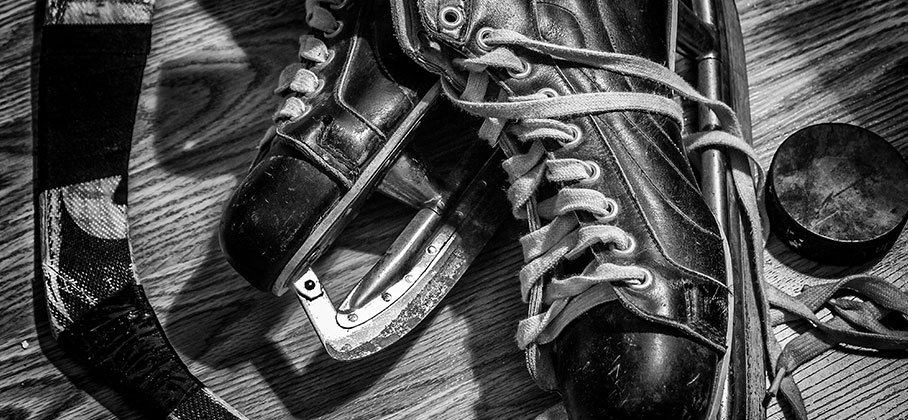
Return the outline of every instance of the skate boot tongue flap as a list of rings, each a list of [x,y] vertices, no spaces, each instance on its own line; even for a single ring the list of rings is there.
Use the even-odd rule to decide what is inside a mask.
[[[464,75],[452,65],[453,59],[450,49],[444,48],[436,41],[427,36],[426,28],[420,15],[421,4],[410,0],[391,0],[392,20],[396,37],[403,51],[412,59],[428,70],[440,75],[456,86],[465,86]]]

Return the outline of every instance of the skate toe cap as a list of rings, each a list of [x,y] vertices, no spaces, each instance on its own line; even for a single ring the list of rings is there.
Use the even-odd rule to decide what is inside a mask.
[[[555,367],[558,390],[572,419],[668,418],[689,419],[701,419],[706,417],[710,407],[716,375],[721,357],[715,350],[675,332],[669,327],[647,321],[633,314],[616,302],[609,302],[593,308],[566,327],[555,341]]]
[[[254,167],[234,192],[225,209],[220,223],[220,238],[221,246],[231,265],[253,286],[266,291],[272,290],[280,272],[307,238],[321,218],[340,196],[340,187],[331,179],[306,161],[289,156],[278,155],[265,158]]]

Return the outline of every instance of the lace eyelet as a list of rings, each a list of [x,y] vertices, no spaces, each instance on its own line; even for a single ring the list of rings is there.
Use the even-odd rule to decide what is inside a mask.
[[[346,8],[349,4],[351,0],[341,0],[341,2],[336,4],[332,4],[329,6],[331,9],[338,10]]]
[[[324,35],[324,38],[329,39],[333,38],[340,34],[343,30],[345,25],[343,21],[337,21],[338,24],[336,28],[330,32],[326,32]]]
[[[317,82],[316,88],[311,92],[306,93],[304,96],[307,97],[313,97],[319,94],[323,90],[327,83],[324,79],[318,79]]]
[[[583,161],[588,170],[588,177],[580,182],[582,184],[592,184],[598,181],[601,176],[601,169],[597,163],[593,161]]]
[[[527,77],[532,71],[532,65],[527,61],[522,61],[523,65],[523,70],[516,72],[510,69],[507,70],[508,74],[513,78],[518,79],[522,79]]]
[[[489,27],[483,27],[476,32],[475,37],[475,42],[478,48],[486,52],[490,51],[494,48],[487,44],[485,40],[488,36],[494,30]]]
[[[537,91],[538,94],[542,94],[550,98],[554,98],[559,96],[559,93],[555,90],[551,88],[545,87],[546,88],[542,88]]]
[[[311,107],[306,102],[299,98],[294,96],[290,96],[279,106],[278,111],[274,114],[272,118],[275,123],[279,124],[283,122],[295,121],[303,117],[311,111]]]
[[[634,282],[628,282],[628,287],[638,290],[649,288],[653,282],[653,276],[650,271],[645,269],[641,269],[644,275],[642,280],[638,280]]]
[[[571,124],[567,124],[571,131],[573,139],[567,142],[561,142],[560,144],[562,149],[567,150],[571,149],[577,146],[581,142],[582,134],[581,130],[578,126]]]
[[[459,28],[464,23],[464,17],[462,12],[459,8],[452,6],[449,6],[442,8],[439,14],[439,21],[444,28],[451,30]]]
[[[600,222],[608,222],[614,219],[618,215],[619,209],[618,203],[613,199],[608,197],[605,199],[608,213],[601,215],[597,217]]]
[[[328,49],[327,55],[323,61],[316,63],[309,69],[313,71],[323,68],[333,61],[336,56],[336,52],[332,49]]]
[[[624,248],[612,247],[611,252],[620,256],[626,256],[632,254],[636,250],[637,244],[632,236],[628,235],[626,238],[627,242]]]

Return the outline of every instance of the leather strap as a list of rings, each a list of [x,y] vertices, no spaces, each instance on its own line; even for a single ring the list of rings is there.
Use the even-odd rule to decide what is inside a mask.
[[[138,281],[131,252],[126,216],[128,167],[135,113],[151,37],[152,0],[47,0],[40,45],[37,127],[35,139],[37,212],[42,276],[52,333],[64,350],[90,367],[151,417],[177,419],[239,419],[246,418],[216,396],[191,374],[169,343]]]

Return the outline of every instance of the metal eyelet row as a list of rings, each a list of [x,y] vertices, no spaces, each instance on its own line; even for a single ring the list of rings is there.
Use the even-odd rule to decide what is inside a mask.
[[[543,95],[547,96],[549,98],[554,98],[558,96],[559,96],[558,92],[552,88],[546,87],[538,90],[537,93]]]
[[[350,1],[351,0],[343,0],[339,3],[329,5],[331,6],[329,7],[335,10],[339,10],[345,8],[349,5]]]
[[[618,202],[611,198],[607,197],[605,198],[606,204],[606,214],[598,215],[597,218],[600,222],[608,222],[614,219],[618,215],[619,207]]]
[[[462,12],[458,9],[453,7],[449,7],[442,10],[441,17],[442,27],[449,23],[453,26],[448,29],[454,29],[462,23]],[[483,27],[476,31],[474,38],[476,46],[481,50],[487,52],[491,51],[493,47],[487,43],[487,39],[494,29],[490,27]],[[522,70],[516,70],[508,69],[507,72],[512,78],[521,79],[525,78],[531,74],[533,67],[528,61],[522,60]],[[457,22],[456,26],[446,20],[447,13],[456,14],[461,20]]]
[[[633,289],[639,290],[648,288],[652,285],[653,281],[653,276],[651,272],[647,269],[641,268],[643,275],[643,279],[634,281],[627,282],[627,286]]]
[[[623,248],[613,247],[612,252],[621,256],[626,256],[630,255],[635,252],[637,246],[636,242],[632,236],[628,235],[626,238],[627,241]]]
[[[338,21],[338,25],[337,26],[333,31],[324,33],[324,37],[327,39],[330,39],[335,37],[340,34],[343,30],[345,25],[343,21]]]
[[[561,148],[567,150],[571,149],[575,147],[580,143],[581,139],[582,133],[581,129],[577,126],[573,124],[567,125],[571,128],[572,140],[565,142],[559,142]],[[537,93],[538,94],[544,95],[549,98],[554,98],[559,96],[559,94],[554,88],[545,87],[538,90]]]
[[[448,6],[441,9],[439,13],[439,21],[442,27],[451,30],[458,29],[464,22],[465,18],[460,8],[453,6]]]
[[[334,29],[328,32],[324,32],[323,36],[326,39],[331,39],[337,36],[342,32],[345,27],[344,21],[338,20],[337,25]],[[329,4],[329,7],[334,10],[341,10],[349,6],[351,0],[343,0],[338,3],[333,3]]]
[[[513,78],[517,79],[521,79],[525,78],[530,75],[533,69],[531,63],[522,59],[523,68],[519,71],[516,71],[509,69],[507,71],[509,75]]]
[[[493,29],[489,27],[483,27],[476,32],[475,37],[475,41],[478,48],[482,50],[488,52],[494,48],[488,44],[486,40],[491,33],[492,33]]]
[[[462,23],[463,16],[459,9],[452,7],[442,9],[441,14],[443,25],[448,24],[450,29],[454,29]],[[488,52],[494,48],[485,41],[494,29],[484,26],[475,32],[475,44],[480,50]],[[601,176],[601,168],[595,161],[584,161],[589,176],[579,183],[588,185],[597,182]],[[653,282],[653,276],[649,270],[642,269],[644,279],[627,282],[628,287],[639,290],[648,288]],[[633,237],[628,235],[624,246],[620,248],[614,247],[610,251],[622,256],[628,256],[636,251],[637,244]],[[619,209],[617,201],[611,198],[606,198],[607,208],[607,214],[597,217],[601,220],[612,220],[617,216]],[[568,126],[572,129],[573,139],[569,142],[560,144],[563,149],[573,148],[580,143],[582,132],[578,126],[572,124]],[[524,60],[522,70],[518,71],[508,70],[508,74],[514,78],[520,79],[529,76],[532,71],[532,64]],[[554,98],[560,96],[554,88],[544,87],[536,92],[549,98]]]
[[[590,185],[596,183],[600,179],[601,175],[601,168],[596,162],[592,161],[582,161],[586,167],[588,175],[586,179],[579,181],[580,185]]]

